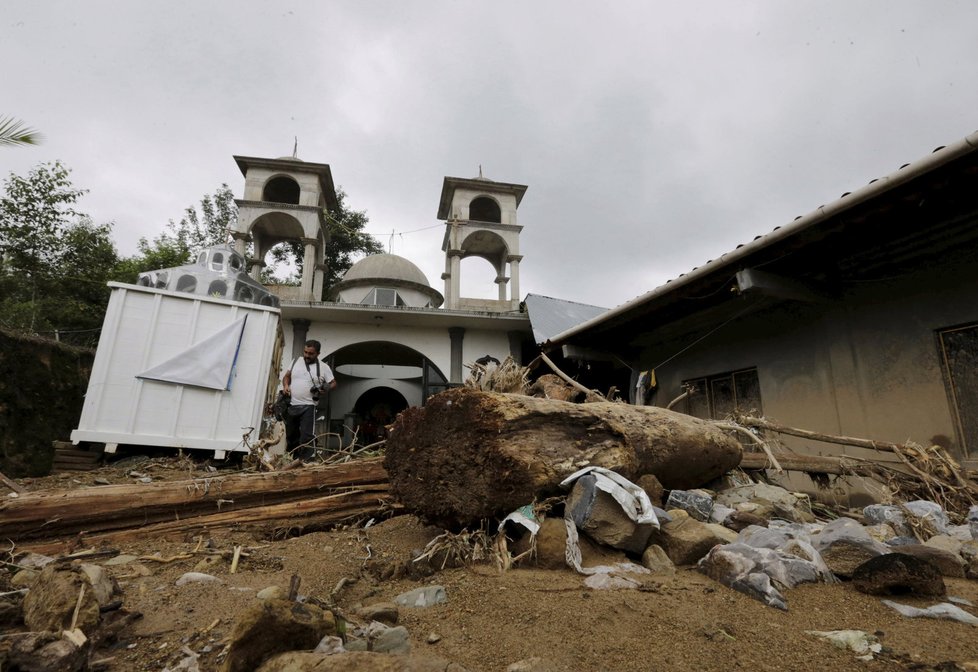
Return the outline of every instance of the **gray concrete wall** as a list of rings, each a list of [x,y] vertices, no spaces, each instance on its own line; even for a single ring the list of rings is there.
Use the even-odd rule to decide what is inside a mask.
[[[663,407],[680,392],[681,381],[756,366],[765,416],[781,423],[811,430],[895,442],[913,441],[927,445],[950,438],[952,450],[958,449],[956,432],[944,381],[936,334],[937,329],[978,321],[978,270],[971,263],[934,266],[905,276],[850,286],[841,301],[824,304],[787,303],[739,318],[656,371],[660,389],[654,403]],[[653,366],[690,344],[692,338],[644,352],[641,369]],[[807,448],[823,454],[838,454],[842,449],[825,444],[809,444]],[[791,441],[792,448],[806,448],[803,441]]]

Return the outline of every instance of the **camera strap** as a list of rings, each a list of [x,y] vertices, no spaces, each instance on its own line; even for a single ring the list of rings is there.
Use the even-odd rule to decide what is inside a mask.
[[[317,374],[315,379],[313,378],[309,364],[308,364],[303,356],[302,360],[304,364],[311,381],[313,387],[317,387],[319,385],[320,373],[320,362],[317,356],[316,362],[316,366]]]

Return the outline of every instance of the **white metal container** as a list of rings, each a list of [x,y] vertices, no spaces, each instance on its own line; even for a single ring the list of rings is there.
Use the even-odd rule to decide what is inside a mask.
[[[105,443],[110,453],[119,444],[128,444],[204,450],[213,450],[218,459],[233,451],[246,451],[258,439],[265,403],[275,387],[283,341],[278,308],[160,289],[111,282],[111,294],[78,428],[71,433],[73,443],[85,441]],[[209,362],[208,342],[233,330],[237,348],[231,343],[232,366],[229,361],[223,389],[213,389],[196,384],[151,379],[172,362],[194,371],[197,362]]]

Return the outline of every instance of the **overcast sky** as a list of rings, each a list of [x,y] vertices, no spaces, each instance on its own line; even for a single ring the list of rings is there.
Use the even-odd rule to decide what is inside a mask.
[[[297,135],[299,159],[330,164],[335,183],[347,192],[350,206],[368,211],[371,231],[393,252],[414,261],[441,292],[444,261],[436,210],[444,176],[477,176],[529,185],[521,207],[521,291],[612,307],[770,230],[978,129],[978,2],[878,0],[652,2],[648,0],[598,2],[217,1],[124,2],[6,0],[0,17],[0,116],[14,116],[42,132],[46,140],[38,147],[0,148],[1,176],[58,159],[71,168],[75,185],[90,190],[79,207],[99,222],[112,222],[119,252],[132,255],[139,237],[153,237],[188,206],[226,182],[239,198],[244,184],[231,155],[290,156]],[[473,258],[462,265],[464,295],[493,297],[489,264]]]

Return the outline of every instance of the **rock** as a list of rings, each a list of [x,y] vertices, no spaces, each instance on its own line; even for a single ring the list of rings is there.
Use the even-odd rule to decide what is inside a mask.
[[[80,592],[84,589],[84,593],[79,611],[76,627],[89,634],[94,631],[99,621],[99,605],[87,577],[80,569],[69,567],[59,569],[52,565],[47,565],[40,573],[23,602],[24,622],[31,631],[48,631],[57,632],[69,628]]]
[[[648,569],[654,574],[674,574],[676,570],[674,565],[664,550],[656,544],[652,544],[647,547],[642,555],[641,564]]]
[[[767,519],[746,511],[735,511],[726,517],[722,524],[726,527],[738,533],[749,526],[754,525],[761,527],[766,527],[768,523]]]
[[[91,586],[96,599],[99,605],[103,606],[108,604],[112,601],[112,597],[118,592],[118,586],[114,580],[102,566],[90,564],[81,564],[80,569],[87,577]]]
[[[863,516],[866,522],[870,525],[878,525],[887,524],[894,530],[896,534],[905,535],[911,535],[911,528],[907,525],[906,518],[902,510],[896,506],[880,504],[872,504],[867,506],[863,510]]]
[[[838,576],[849,577],[856,568],[871,558],[889,552],[889,548],[872,538],[857,521],[847,518],[839,518],[826,525],[822,532],[812,538],[812,543],[832,572]]]
[[[377,635],[373,641],[372,651],[379,653],[400,654],[409,653],[411,649],[410,636],[407,629],[403,626],[397,626],[390,628],[386,628]]]
[[[680,509],[685,511],[693,518],[702,522],[709,522],[714,505],[714,500],[710,495],[700,490],[671,490],[665,504],[665,509]]]
[[[138,556],[127,554],[120,554],[109,559],[103,562],[103,566],[115,566],[128,564],[137,560],[138,560]]]
[[[257,599],[262,600],[276,599],[277,600],[285,599],[287,595],[286,591],[281,586],[273,585],[263,589],[256,594]]]
[[[756,501],[743,502],[732,505],[735,511],[752,515],[765,521],[769,521],[774,515],[774,507],[770,502],[764,503],[760,503],[764,500],[758,500]]]
[[[89,647],[77,645],[69,639],[52,632],[30,632],[13,638],[3,669],[19,670],[21,672],[75,672],[86,668]]]
[[[196,572],[187,572],[180,576],[177,580],[175,585],[180,586],[192,583],[213,583],[222,581],[219,578],[208,574]]]
[[[655,475],[651,474],[644,474],[635,483],[645,491],[653,505],[661,507],[663,502],[664,489],[661,483]]]
[[[535,553],[530,557],[521,561],[544,569],[560,569],[566,566],[566,547],[567,531],[563,518],[549,517],[540,520],[540,526],[534,539],[528,534],[524,534],[509,547],[510,553],[514,557],[525,553],[531,549],[531,540],[535,545]]]
[[[225,559],[220,555],[208,555],[203,557],[200,561],[196,563],[193,569],[194,572],[205,573],[210,570],[223,563]]]
[[[913,544],[899,547],[899,553],[910,555],[933,564],[944,577],[964,578],[967,565],[960,555],[926,544]]]
[[[946,592],[945,584],[938,568],[929,562],[904,553],[891,553],[871,558],[860,565],[852,572],[852,582],[854,587],[861,592],[873,595],[896,595],[909,593],[920,596],[943,596]]]
[[[739,534],[719,524],[713,523],[705,523],[705,525],[714,535],[718,539],[722,541],[719,543],[731,543],[737,540]]]
[[[943,550],[955,555],[959,555],[964,544],[961,540],[946,534],[939,534],[933,536],[925,541],[923,545]]]
[[[14,561],[16,565],[22,568],[33,569],[40,570],[55,560],[51,557],[31,552],[25,554],[17,556]]]
[[[777,609],[788,610],[783,595],[771,584],[770,577],[757,570],[757,563],[752,559],[751,554],[740,550],[751,548],[738,544],[714,547],[699,563],[699,569],[712,579]],[[770,549],[750,549],[754,551],[767,551]]]
[[[971,533],[972,539],[978,541],[978,505],[974,505],[969,508],[969,512],[966,517]]]
[[[670,522],[663,524],[659,530],[653,532],[649,538],[649,543],[661,546],[671,561],[677,566],[695,564],[715,545],[724,543],[709,526],[693,519],[683,511],[676,510],[669,513],[673,518]]]
[[[395,603],[400,606],[422,608],[441,603],[447,602],[447,595],[443,586],[437,585],[432,585],[424,587],[418,588],[399,595],[395,598]]]
[[[276,655],[265,662],[255,672],[466,672],[465,668],[449,661],[435,656],[416,654],[399,655],[365,652],[349,652],[329,655],[307,652],[291,651]]]
[[[21,569],[14,574],[10,581],[11,589],[18,589],[29,588],[37,578],[40,572],[38,570],[30,569]]]
[[[356,611],[357,615],[366,620],[371,621],[376,621],[388,625],[395,625],[399,617],[399,612],[396,604],[389,602],[378,602],[360,608]]]
[[[512,663],[506,667],[506,672],[559,672],[562,668],[545,659],[538,657],[532,657]]]
[[[596,486],[596,477],[591,474],[585,474],[576,480],[566,501],[565,510],[581,532],[597,542],[619,549],[635,553],[641,553],[647,544],[648,538],[654,527],[650,524],[639,524],[632,520],[613,496]]]
[[[426,640],[428,644],[435,644],[442,640],[442,636],[435,632],[430,632]]]
[[[918,527],[922,527],[924,531],[928,532],[928,536],[947,533],[948,519],[941,506],[933,502],[925,500],[916,500],[905,504],[904,503],[903,508],[905,512],[915,519]],[[911,520],[907,522],[913,524]]]
[[[874,539],[885,544],[888,540],[895,538],[897,534],[894,528],[888,523],[880,523],[876,524],[864,526],[864,528],[869,535]]]
[[[869,655],[868,660],[872,660],[873,654],[881,652],[882,647],[877,637],[860,630],[838,630],[834,631],[805,631],[806,634],[818,637],[831,643],[838,648],[850,650],[861,656]]]
[[[304,649],[311,650],[326,636],[338,634],[333,614],[314,605],[281,600],[270,599],[256,603],[239,618],[231,634],[228,655],[222,668],[223,672],[252,672],[267,659],[277,653]]]
[[[776,516],[795,522],[814,522],[809,498],[803,494],[790,492],[783,488],[765,483],[756,483],[731,488],[719,493],[716,499],[718,503],[731,507],[739,511],[747,511],[768,519]],[[747,503],[754,504],[757,508],[749,508],[742,506]]]
[[[713,508],[711,512],[709,522],[723,525],[730,515],[737,513],[734,509],[721,504],[714,504]]]

